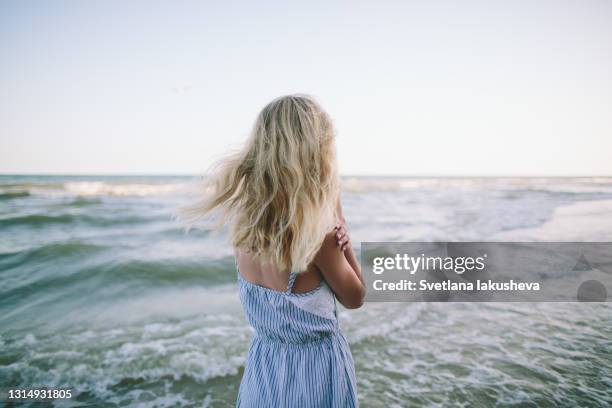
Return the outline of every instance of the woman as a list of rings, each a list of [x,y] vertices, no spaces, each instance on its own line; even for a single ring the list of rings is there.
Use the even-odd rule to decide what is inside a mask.
[[[354,366],[348,343],[338,327],[335,298],[347,308],[359,308],[362,304],[365,292],[362,276],[345,228],[340,204],[332,123],[328,116],[312,98],[300,95],[290,95],[275,99],[260,112],[248,142],[242,150],[222,162],[209,181],[208,195],[203,202],[190,208],[187,213],[195,219],[219,209],[221,213],[221,222],[229,221],[231,238],[235,250],[240,298],[249,323],[255,329],[237,399],[238,407],[357,407]]]

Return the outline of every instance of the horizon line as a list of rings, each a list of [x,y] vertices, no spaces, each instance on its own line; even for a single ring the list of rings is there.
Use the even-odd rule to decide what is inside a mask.
[[[465,174],[456,174],[452,175],[444,174],[364,174],[354,173],[352,174],[339,174],[340,177],[375,178],[612,178],[612,174],[607,175],[601,174],[567,174],[563,175],[555,174],[526,174],[520,175],[514,174],[493,174],[487,175]],[[39,177],[137,177],[192,177],[197,178],[205,175],[205,173],[107,173],[102,172],[98,173],[56,173],[52,172],[44,173],[31,172],[19,173],[0,172],[0,177],[14,176]]]

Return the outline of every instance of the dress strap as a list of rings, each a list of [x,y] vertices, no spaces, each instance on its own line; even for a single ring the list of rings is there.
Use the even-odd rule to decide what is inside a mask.
[[[287,289],[287,293],[291,293],[296,279],[297,277],[297,273],[294,272],[290,272]]]

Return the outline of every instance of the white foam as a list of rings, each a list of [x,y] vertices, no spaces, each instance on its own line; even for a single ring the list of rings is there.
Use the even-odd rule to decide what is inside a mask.
[[[487,183],[495,182],[495,180],[460,178],[390,178],[347,177],[341,179],[341,185],[343,190],[349,192],[367,192],[404,191],[415,190],[427,188],[442,188],[446,187],[459,188],[468,188],[478,186]]]
[[[583,194],[612,193],[612,178],[573,178],[569,179],[512,177],[504,178],[444,178],[376,177],[343,177],[341,181],[342,189],[348,192],[374,192],[397,191],[407,191],[423,189],[453,189],[462,190],[491,187],[506,190],[540,190],[558,193],[572,193]]]
[[[552,219],[539,227],[519,229],[502,232],[495,235],[494,239],[502,241],[519,241],[523,240],[548,241],[568,241],[572,242],[587,241],[612,241],[612,200],[597,200],[580,202],[556,208],[553,214]]]
[[[167,183],[163,184],[159,183],[150,184],[142,183],[134,183],[118,184],[95,181],[81,181],[79,182],[68,182],[64,183],[64,190],[78,196],[101,196],[105,195],[114,196],[141,196],[164,195],[177,192],[183,187],[183,183]]]
[[[110,402],[128,401],[130,406],[137,406],[142,401],[149,401],[154,394],[147,395],[143,400],[137,393],[119,394],[113,387],[123,380],[137,378],[153,384],[163,381],[170,385],[184,377],[189,377],[202,384],[212,378],[237,374],[244,363],[250,332],[242,319],[231,315],[215,315],[168,321],[152,321],[146,325],[123,326],[122,330],[93,328],[77,333],[59,333],[35,339],[33,335],[26,335],[23,342],[12,342],[6,352],[19,353],[24,356],[18,361],[0,368],[0,374],[10,376],[18,373],[26,385],[34,383],[54,387],[68,383],[80,392],[91,392],[96,398]],[[188,401],[180,394],[169,392],[159,399],[159,406],[175,406],[177,401],[182,405],[188,405],[194,401]],[[51,368],[41,361],[54,361]],[[37,343],[33,348],[27,341]],[[93,333],[96,340],[92,342]]]
[[[33,345],[35,344],[37,340],[35,336],[32,334],[27,334],[24,339],[24,342],[28,345]]]

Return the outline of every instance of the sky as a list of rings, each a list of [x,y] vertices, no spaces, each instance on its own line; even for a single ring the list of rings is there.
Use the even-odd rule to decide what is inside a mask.
[[[612,1],[380,1],[320,2],[92,1],[15,1],[0,2],[0,173],[75,174],[198,174],[244,142],[260,109],[273,98],[288,93],[308,93],[317,99],[335,122],[340,173],[356,175],[460,176],[535,176],[612,175]]]

